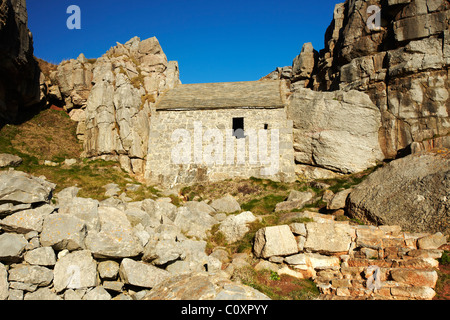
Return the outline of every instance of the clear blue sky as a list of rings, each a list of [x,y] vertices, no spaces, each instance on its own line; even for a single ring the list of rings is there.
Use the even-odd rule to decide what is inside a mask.
[[[345,1],[333,0],[259,0],[127,0],[27,0],[29,19],[29,26],[34,38],[35,56],[57,64],[64,59],[76,58],[82,52],[89,58],[98,58],[117,42],[124,43],[135,36],[145,39],[156,35],[169,60],[175,60],[179,62],[182,83],[241,81],[257,80],[280,66],[292,65],[292,61],[299,53],[304,42],[312,42],[315,50],[323,49],[325,31],[331,22],[335,4]],[[65,12],[70,5],[78,5],[81,9],[81,30],[69,30],[66,26],[66,22],[70,15]]]

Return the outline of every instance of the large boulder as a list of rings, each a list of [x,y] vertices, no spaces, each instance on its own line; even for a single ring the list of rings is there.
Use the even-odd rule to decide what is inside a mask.
[[[270,300],[267,296],[252,288],[244,285],[235,283],[219,275],[213,275],[198,273],[175,276],[168,279],[152,289],[144,298],[144,300]]]
[[[295,160],[299,163],[313,165],[339,172],[346,173],[359,172],[376,165],[377,161],[384,159],[378,141],[378,132],[380,128],[380,111],[372,102],[366,94],[355,91],[316,92],[309,89],[299,88],[291,95],[288,110],[288,117],[294,121],[294,149]]]
[[[145,169],[145,161],[148,150],[149,132],[151,109],[163,91],[172,88],[180,82],[177,62],[168,61],[157,39],[152,38],[141,41],[138,37],[134,37],[124,44],[119,43],[97,60],[88,72],[90,76],[88,95],[82,100],[84,115],[78,125],[78,134],[84,141],[84,150],[87,157],[100,157],[106,159],[119,160],[123,170],[143,176]],[[74,62],[75,70],[79,70],[79,62]],[[86,82],[83,77],[84,84],[80,88],[86,88]],[[70,97],[74,100],[74,93]]]
[[[97,285],[97,263],[93,258],[91,252],[87,250],[80,250],[66,255],[57,261],[54,268],[54,287],[57,292],[60,292],[66,289],[86,289]]]
[[[55,189],[56,185],[40,177],[36,177],[19,171],[4,171],[0,173],[0,205],[7,204],[11,204],[15,205],[20,204],[31,204],[48,203],[52,197],[53,190]]]
[[[96,258],[118,258],[133,257],[142,253],[144,249],[142,243],[134,233],[131,223],[129,221],[125,212],[113,207],[102,207],[104,206],[98,208],[98,212],[101,226],[100,231],[92,230],[89,231],[85,241],[87,249],[91,250]]]
[[[414,154],[394,161],[374,172],[351,192],[347,200],[347,208],[349,215],[362,221],[379,225],[399,225],[405,230],[419,232],[439,232],[448,233],[450,229],[449,207],[448,202],[450,198],[450,151],[440,151]]]
[[[127,258],[122,260],[119,272],[121,277],[125,283],[136,286],[146,288],[152,288],[156,286],[168,278],[170,274],[168,271],[158,268],[150,264],[143,262],[135,261]]]

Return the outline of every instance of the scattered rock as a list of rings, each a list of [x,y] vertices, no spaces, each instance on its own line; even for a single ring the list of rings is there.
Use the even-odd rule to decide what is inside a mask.
[[[8,281],[12,282],[14,281],[38,286],[39,287],[44,287],[49,285],[53,280],[54,275],[52,270],[45,267],[39,266],[21,265],[17,265],[8,271],[9,274]]]
[[[181,275],[170,278],[155,287],[145,296],[143,300],[270,300],[267,296],[250,287],[234,283],[228,279],[217,275],[210,275],[200,274]]]
[[[54,287],[57,292],[60,292],[66,289],[83,289],[93,287],[97,285],[97,263],[93,258],[91,252],[87,250],[82,250],[69,253],[57,261],[54,268]]]
[[[346,200],[348,196],[352,191],[354,189],[346,189],[335,194],[328,204],[327,207],[328,210],[336,210],[345,208]]]
[[[220,223],[219,231],[223,233],[228,243],[233,243],[243,238],[245,234],[249,231],[249,227],[246,225],[255,221],[256,221],[256,217],[249,211],[241,213],[237,215],[230,216]]]
[[[290,211],[294,209],[299,209],[303,208],[306,204],[310,203],[314,196],[314,193],[310,192],[301,192],[294,190],[292,190],[289,195],[286,201],[277,204],[275,208],[275,212],[284,211]]]
[[[136,261],[127,258],[122,260],[120,267],[120,275],[124,282],[128,284],[140,287],[147,288],[152,288],[156,286],[168,278],[169,278],[170,274],[169,272],[156,267],[150,264],[145,263]]]
[[[294,254],[298,252],[298,248],[296,240],[290,229],[287,225],[268,227],[261,229],[257,232],[255,236],[254,247],[254,254],[258,257],[268,258],[272,256],[284,256]]]
[[[23,159],[15,155],[2,153],[4,154],[0,154],[0,168],[9,167],[14,167],[18,166],[22,163]]]
[[[241,210],[241,208],[239,204],[234,197],[228,194],[227,195],[219,199],[213,200],[210,205],[212,207],[218,212],[231,213],[236,212]]]
[[[24,260],[28,263],[32,265],[47,266],[54,266],[56,263],[56,256],[54,250],[50,247],[41,247],[28,251],[27,251],[24,256]]]
[[[56,185],[41,178],[35,177],[19,171],[2,171],[0,174],[0,203],[11,203],[15,205],[20,204],[29,204],[48,203],[52,197],[52,193],[56,186]]]
[[[49,215],[44,219],[42,231],[40,235],[40,241],[43,246],[49,246],[59,251],[65,249],[71,251],[85,248],[84,240],[85,240],[87,228],[85,222],[78,218],[73,216],[57,213],[59,214]]]
[[[0,261],[7,262],[14,262],[20,260],[21,255],[28,243],[24,236],[19,234],[9,233],[4,233],[0,235]]]

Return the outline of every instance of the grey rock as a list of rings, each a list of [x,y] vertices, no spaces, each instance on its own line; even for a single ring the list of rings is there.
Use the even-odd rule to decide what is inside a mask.
[[[80,190],[80,188],[76,187],[67,187],[69,188],[65,188],[56,194],[56,198],[57,197],[59,202],[70,200],[76,197],[78,193]]]
[[[33,250],[29,251],[27,251],[24,255],[24,260],[28,263],[32,265],[48,266],[52,266],[55,265],[56,261],[56,256],[54,251],[53,248],[49,247],[40,247]]]
[[[184,257],[184,253],[179,243],[174,240],[160,240],[155,243],[151,241],[146,245],[142,259],[142,261],[149,262],[155,265],[160,266],[176,260],[182,257]]]
[[[97,263],[93,258],[91,252],[87,250],[82,250],[70,253],[59,259],[55,265],[54,270],[54,287],[57,292],[61,292],[65,289],[83,289],[93,287],[97,285]]]
[[[13,261],[13,262],[21,260],[21,256],[25,248],[28,243],[23,235],[9,233],[5,233],[0,235],[0,261],[7,261],[5,262]]]
[[[39,288],[37,291],[28,293],[24,295],[24,300],[30,300],[34,301],[39,300],[45,301],[54,300],[64,300],[49,288]]]
[[[376,165],[377,161],[384,158],[378,140],[378,132],[381,126],[379,109],[373,104],[368,95],[355,91],[316,92],[308,89],[298,89],[290,97],[290,104],[288,108],[288,117],[294,121],[294,142],[295,160],[303,164],[308,164],[343,173],[352,173],[361,171]]]
[[[56,250],[68,249],[70,251],[85,248],[84,240],[85,240],[87,228],[84,221],[74,216],[63,214],[55,214],[47,216],[44,220],[43,227],[40,237],[41,246],[48,246],[52,247]]]
[[[98,210],[101,227],[100,232],[95,231],[93,230],[89,231],[85,241],[86,245],[86,248],[92,251],[95,257],[106,258],[120,258],[137,256],[143,252],[143,247],[141,241],[134,235],[132,226],[124,212],[114,207],[105,207],[101,206]]]
[[[231,213],[242,210],[239,204],[234,197],[228,194],[223,197],[219,199],[213,200],[210,205],[212,207],[218,212]]]
[[[210,275],[198,273],[194,274],[181,275],[170,278],[151,290],[142,300],[270,300],[267,296],[250,287],[234,283],[228,279],[217,275]]]
[[[147,288],[152,288],[156,286],[160,283],[168,278],[170,274],[168,271],[158,268],[150,264],[139,262],[126,258],[122,260],[120,267],[120,274],[121,278],[125,283],[136,286]]]
[[[417,244],[419,249],[437,249],[441,246],[447,243],[447,239],[445,235],[444,235],[440,232],[435,233],[435,234],[423,237],[419,239],[418,238]]]
[[[15,281],[38,286],[43,287],[48,286],[53,280],[54,276],[52,270],[45,267],[39,266],[21,265],[17,265],[10,269],[8,279],[10,282]]]
[[[112,297],[111,296],[103,287],[99,286],[96,287],[89,291],[83,296],[83,300],[111,300]]]
[[[347,203],[347,210],[350,216],[359,219],[364,222],[380,225],[399,225],[404,231],[425,232],[447,232],[450,226],[447,203],[450,198],[450,161],[445,153],[424,152],[412,155],[393,161],[373,173],[350,193]]]
[[[174,223],[177,226],[188,236],[194,237],[200,239],[205,239],[207,236],[207,231],[211,229],[217,222],[212,216],[207,213],[201,211],[197,211],[191,212],[186,206],[178,208]]]
[[[353,189],[346,189],[335,194],[329,203],[328,202],[327,209],[330,210],[335,210],[342,209],[345,207],[347,196],[351,193]]]
[[[20,211],[16,213],[10,215],[0,221],[0,225],[5,231],[25,234],[34,231],[41,232],[43,227],[43,223],[44,219],[52,213],[56,209],[51,205],[47,204],[36,208]]]
[[[6,300],[7,299],[9,295],[9,291],[8,274],[6,267],[2,264],[0,262],[0,301]]]
[[[107,280],[111,280],[116,279],[118,274],[120,265],[118,262],[110,260],[106,260],[108,261],[103,261],[98,263],[98,271],[101,278]]]
[[[328,253],[345,252],[349,250],[352,239],[352,235],[354,235],[354,231],[348,225],[329,223],[320,223],[312,222],[306,224],[307,235],[305,245],[304,243],[304,248],[315,252],[323,252]]]
[[[56,185],[41,178],[38,178],[19,171],[4,171],[0,173],[0,203],[10,202],[16,204],[23,204],[46,203],[51,199],[53,190],[54,190]]]
[[[230,216],[220,223],[219,230],[225,237],[228,243],[233,243],[243,238],[249,230],[248,224],[256,221],[256,217],[249,211],[247,211],[239,214]]]
[[[110,291],[122,293],[124,287],[124,283],[119,281],[103,281],[103,283],[102,285],[104,289]]]
[[[84,221],[86,225],[88,230],[100,230],[100,221],[98,212],[99,202],[96,200],[85,198],[80,198],[75,196],[65,201],[60,201],[58,213],[76,217]]]
[[[1,155],[0,153],[0,168],[7,167],[12,166],[10,167],[15,167],[21,164],[23,160],[19,157],[15,155],[2,153]]]
[[[294,235],[298,235],[305,236],[307,235],[306,227],[304,223],[293,223],[289,225],[290,229]]]

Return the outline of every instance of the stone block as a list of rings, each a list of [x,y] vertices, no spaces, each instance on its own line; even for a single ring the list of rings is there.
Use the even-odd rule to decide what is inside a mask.
[[[393,280],[406,284],[416,287],[424,286],[433,288],[436,284],[438,276],[436,271],[413,270],[405,269],[395,269],[390,272]]]
[[[254,248],[254,254],[258,257],[268,258],[272,256],[285,256],[295,254],[298,252],[298,247],[297,242],[288,225],[282,225],[280,226],[267,227],[259,230],[258,231],[255,236]]]
[[[306,224],[307,234],[306,242],[304,248],[312,251],[319,252],[337,253],[338,252],[348,252],[352,239],[352,231],[350,227],[346,225],[327,223],[316,223],[314,222]]]

